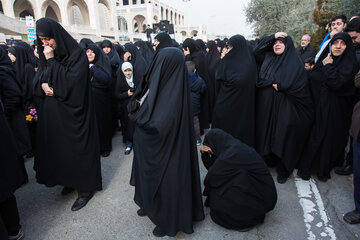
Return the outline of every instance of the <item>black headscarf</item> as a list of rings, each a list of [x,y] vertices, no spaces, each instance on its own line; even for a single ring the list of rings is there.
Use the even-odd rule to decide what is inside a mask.
[[[140,49],[139,48],[140,53],[144,58],[148,64],[149,65],[153,59],[154,53],[153,49],[148,47],[148,46],[144,41],[140,40],[139,40],[135,42],[135,46],[139,47]]]
[[[223,49],[226,45],[226,42],[222,40],[221,40],[219,41],[218,42],[217,47],[220,47],[221,48],[220,53],[220,55]]]
[[[102,48],[107,47],[111,48],[111,51],[106,55],[109,57],[111,66],[112,66],[113,74],[112,76],[115,77],[116,73],[118,70],[120,66],[120,58],[117,52],[113,47],[113,45],[110,40],[105,40],[101,43],[101,47],[99,48],[104,49]]]
[[[36,23],[36,31],[37,36],[49,37],[55,39],[56,42],[55,57],[60,62],[64,63],[70,60],[70,56],[75,52],[80,52],[81,49],[75,39],[58,23],[54,20],[50,18],[40,18]],[[39,55],[40,62],[39,64],[39,68],[43,68],[46,67],[46,61],[45,57],[43,53],[44,50],[43,45],[41,40],[37,37],[37,42],[38,46],[37,50]]]
[[[114,44],[114,48],[118,54],[120,59],[120,64],[121,62],[120,66],[124,61],[124,55],[125,51],[123,46],[119,44]]]
[[[109,77],[113,76],[112,75],[112,71],[109,58],[106,55],[95,43],[91,43],[93,44],[88,44],[87,49],[91,49],[95,54],[95,58],[94,59],[91,63],[93,63],[97,67],[101,69],[108,74]]]
[[[183,43],[183,47],[184,49],[189,48],[190,52],[190,54],[192,54],[201,50],[201,48],[197,42],[193,39],[187,38]]]
[[[8,47],[8,51],[16,57],[16,61],[14,64],[16,72],[16,78],[21,87],[23,95],[26,99],[32,99],[32,84],[35,73],[34,68],[28,56],[28,54],[25,48],[18,46],[14,46],[9,48]]]
[[[159,50],[167,47],[171,47],[172,45],[172,41],[170,36],[168,35],[170,34],[164,33],[160,33],[155,36],[155,39],[159,41],[159,43],[157,47],[156,46],[156,51],[160,51]]]
[[[29,62],[33,65],[31,66],[36,67],[37,65],[37,59],[35,55],[34,54],[34,49],[27,43],[23,41],[19,41],[14,45],[19,46],[25,48],[28,56]]]
[[[80,41],[79,46],[80,44],[80,47],[86,50],[90,44],[95,44],[91,39],[87,38],[82,38]]]
[[[206,46],[203,40],[199,39],[197,39],[196,42],[201,50],[205,52],[206,52]]]

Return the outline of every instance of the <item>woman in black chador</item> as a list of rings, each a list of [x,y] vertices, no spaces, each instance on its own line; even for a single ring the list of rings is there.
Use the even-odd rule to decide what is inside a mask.
[[[190,107],[190,92],[187,79],[187,72],[184,61],[184,57],[180,50],[172,47],[163,49],[157,53],[144,80],[149,88],[143,88],[139,96],[134,95],[139,100],[141,105],[136,115],[136,125],[134,135],[135,192],[134,200],[140,208],[138,214],[142,216],[148,216],[156,226],[153,232],[155,236],[174,236],[180,231],[188,234],[193,233],[193,221],[199,221],[204,219],[197,151],[195,143],[192,114]]]
[[[22,109],[26,116],[27,127],[29,132],[29,136],[31,140],[31,149],[34,150],[35,148],[35,137],[37,116],[33,96],[33,80],[35,73],[34,67],[31,62],[28,54],[25,48],[18,46],[14,46],[9,48],[8,49],[8,54],[10,59],[13,63],[15,68],[16,74],[16,78],[21,88],[22,92],[22,97],[23,109]],[[27,154],[27,157],[33,157],[33,150]],[[26,139],[26,137],[22,137],[20,138]]]
[[[37,141],[34,168],[36,172],[37,181],[49,187],[60,185],[65,186],[61,194],[66,194],[75,188],[79,195],[72,207],[73,212],[78,210],[86,205],[91,198],[94,192],[102,189],[99,142],[90,78],[89,63],[85,52],[63,27],[51,18],[41,18],[36,23],[39,60],[39,67],[34,80],[34,94],[40,98],[39,115],[37,126]]]
[[[205,58],[205,53],[194,39],[187,38],[183,43],[183,51],[185,56],[185,60],[194,62],[197,74],[204,80],[206,85],[207,89],[209,88],[208,75],[206,63]],[[204,129],[208,129],[210,125],[210,118],[209,99],[208,92],[204,92],[206,93],[202,96],[201,103],[201,108],[199,117],[200,125],[200,129],[202,133]]]
[[[236,35],[231,37],[228,43],[228,52],[221,62],[216,72],[217,90],[218,91],[212,119],[212,128],[219,128],[229,133],[236,138],[248,145],[254,147],[255,127],[255,85],[257,78],[257,68],[255,60],[250,50],[244,37],[240,35]]]
[[[212,129],[205,137],[202,149],[202,159],[204,164],[208,171],[204,181],[204,195],[208,197],[205,202],[206,206],[210,207],[210,214],[213,221],[222,226],[231,229],[242,231],[246,231],[258,224],[263,223],[266,213],[274,209],[277,199],[277,193],[273,179],[264,161],[256,151],[224,131],[220,129]]]
[[[328,47],[323,51],[310,75],[310,86],[315,108],[315,123],[312,128],[310,138],[305,149],[300,167],[298,173],[303,179],[309,179],[312,174],[316,174],[319,180],[324,181],[330,178],[330,170],[337,165],[342,163],[344,150],[348,139],[348,133],[351,121],[352,110],[354,105],[354,98],[356,90],[354,83],[354,79],[359,67],[357,62],[354,48],[350,36],[346,33],[337,33],[332,39]]]
[[[207,88],[208,93],[210,117],[210,123],[212,120],[213,109],[216,101],[216,85],[215,74],[220,62],[220,54],[218,51],[216,43],[213,41],[209,41],[207,44],[207,53],[205,58],[207,67],[209,80],[208,81],[208,90]]]
[[[280,183],[285,183],[295,167],[296,167],[309,135],[313,117],[313,107],[308,82],[308,78],[302,62],[298,55],[291,38],[285,33],[278,32],[274,35],[262,37],[257,45],[254,49],[255,56],[260,68],[259,77],[257,82],[256,121],[256,149],[258,153],[269,161],[275,161],[277,168],[278,175],[277,180]]]
[[[112,124],[113,123],[111,107],[112,96],[111,83],[111,67],[110,62],[108,58],[100,49],[96,44],[89,44],[86,50],[89,62],[89,66],[91,78],[91,83],[93,92],[97,125],[99,131],[100,153],[103,157],[108,157],[112,149],[112,135],[113,131]]]

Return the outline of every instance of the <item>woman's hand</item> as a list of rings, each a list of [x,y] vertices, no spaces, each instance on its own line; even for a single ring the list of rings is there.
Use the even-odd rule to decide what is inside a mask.
[[[42,83],[42,85],[41,85],[44,92],[45,92],[46,96],[52,96],[54,95],[53,88],[49,87],[48,83]]]
[[[328,64],[332,64],[333,62],[332,55],[331,57],[330,52],[327,57],[323,59],[322,63],[323,63],[324,66]]]
[[[284,32],[277,32],[276,34],[275,32],[275,36],[276,40],[278,38],[284,38],[288,36],[288,34]]]

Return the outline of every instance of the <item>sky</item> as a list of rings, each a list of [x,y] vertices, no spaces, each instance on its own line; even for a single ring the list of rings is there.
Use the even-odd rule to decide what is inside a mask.
[[[248,36],[252,35],[251,26],[246,21],[245,8],[250,1],[251,0],[188,0],[188,2],[183,2],[183,0],[158,0],[185,13],[185,24],[202,24],[206,26],[208,34],[225,35],[231,36],[237,34]]]

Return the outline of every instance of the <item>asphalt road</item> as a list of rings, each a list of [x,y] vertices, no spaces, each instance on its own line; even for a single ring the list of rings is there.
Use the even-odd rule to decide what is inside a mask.
[[[96,193],[87,206],[76,212],[71,212],[71,207],[77,196],[76,192],[66,196],[59,195],[63,187],[48,188],[36,182],[33,168],[33,159],[27,159],[26,164],[29,175],[29,183],[22,187],[16,192],[22,225],[27,240],[89,240],[158,239],[152,235],[154,224],[146,217],[139,217],[136,213],[138,207],[133,201],[134,189],[129,184],[133,154],[124,156],[124,147],[119,133],[113,140],[113,151],[109,157],[102,159],[103,190]],[[332,179],[324,183],[316,180],[304,181],[293,176],[284,184],[276,184],[278,193],[278,201],[275,209],[267,214],[264,224],[260,225],[245,233],[229,230],[221,227],[212,222],[207,207],[205,211],[206,215],[205,220],[194,225],[194,233],[190,235],[179,233],[175,238],[184,239],[208,240],[215,239],[237,240],[242,239],[296,240],[335,239],[359,239],[360,231],[360,225],[348,225],[342,219],[343,214],[354,209],[353,196],[352,177],[338,176],[332,172]],[[200,162],[202,181],[206,173],[205,169]],[[275,170],[271,170],[275,180],[276,176]],[[161,239],[172,239],[165,237]]]

